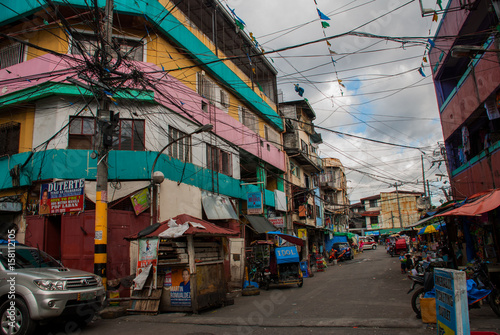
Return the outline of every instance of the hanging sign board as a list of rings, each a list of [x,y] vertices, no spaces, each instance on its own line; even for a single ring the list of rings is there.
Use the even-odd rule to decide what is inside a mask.
[[[148,209],[150,205],[150,195],[149,190],[150,189],[146,188],[136,193],[130,197],[131,200],[134,208],[135,214],[138,215]]]
[[[262,193],[260,192],[250,192],[252,193],[247,193],[247,214],[262,214],[263,212]]]
[[[281,217],[269,217],[268,219],[275,227],[279,228],[283,228],[284,226],[284,217],[280,216]]]
[[[305,240],[307,239],[307,229],[298,229],[297,236],[298,234],[298,238]]]
[[[40,194],[39,215],[47,214],[55,214],[73,212],[83,211],[84,207],[84,197],[85,179],[79,179],[77,180],[68,180],[55,182],[41,185]]]
[[[438,334],[457,335],[461,335],[470,334],[469,318],[466,279],[466,272],[441,268],[434,268],[434,277],[436,296],[436,311]]]

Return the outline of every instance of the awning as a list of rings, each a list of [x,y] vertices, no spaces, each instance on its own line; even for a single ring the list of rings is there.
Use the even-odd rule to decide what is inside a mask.
[[[218,220],[233,219],[238,220],[238,216],[235,211],[231,203],[230,199],[226,196],[213,194],[203,191],[202,194],[202,200],[203,208],[209,220]]]
[[[267,218],[260,216],[245,215],[245,217],[249,222],[252,228],[259,234],[261,234],[276,230],[276,228]]]
[[[422,224],[434,218],[434,214],[433,216],[427,217],[416,222],[412,224],[405,227],[406,228],[412,228]]]
[[[301,246],[303,246],[304,242],[303,240],[297,237],[290,235],[282,233],[279,231],[272,231],[267,233],[271,235],[276,235],[285,240],[294,244]]]
[[[464,204],[460,207],[438,215],[439,216],[476,216],[493,210],[500,206],[500,189],[496,189],[477,199],[469,203]]]

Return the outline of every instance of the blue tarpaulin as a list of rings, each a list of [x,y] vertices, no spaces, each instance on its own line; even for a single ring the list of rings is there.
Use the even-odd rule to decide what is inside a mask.
[[[289,247],[285,247],[275,248],[275,253],[277,261],[277,264],[292,263],[297,263],[300,261],[297,249],[294,245]]]

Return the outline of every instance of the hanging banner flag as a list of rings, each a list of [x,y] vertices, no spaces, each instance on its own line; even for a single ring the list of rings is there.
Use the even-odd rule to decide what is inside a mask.
[[[324,14],[318,9],[317,10],[318,14],[321,19],[324,20],[332,20],[329,17]]]
[[[325,28],[330,27],[329,23],[324,21],[321,22],[323,28]]]

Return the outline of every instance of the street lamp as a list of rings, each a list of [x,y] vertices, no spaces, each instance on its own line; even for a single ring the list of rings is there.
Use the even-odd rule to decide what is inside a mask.
[[[153,191],[155,186],[162,183],[164,179],[164,175],[159,171],[154,171],[157,162],[162,153],[170,146],[179,141],[194,134],[211,131],[213,128],[213,124],[206,124],[199,127],[192,132],[184,135],[178,138],[171,141],[160,150],[157,155],[153,163],[150,174],[152,191],[151,191],[154,202],[155,208],[156,210],[157,205],[156,201],[157,197]],[[153,219],[157,219],[155,213],[153,213],[153,206],[151,206],[151,226],[153,223]]]

